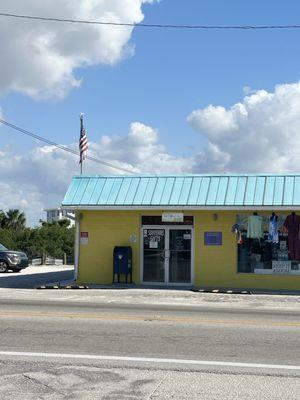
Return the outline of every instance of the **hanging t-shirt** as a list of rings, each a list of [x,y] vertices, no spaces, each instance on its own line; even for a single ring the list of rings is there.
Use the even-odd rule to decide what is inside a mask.
[[[268,241],[275,243],[277,243],[279,242],[278,229],[278,225],[277,216],[274,216],[270,218],[269,226],[269,230]]]
[[[249,238],[253,238],[257,239],[262,238],[263,234],[262,229],[262,224],[263,218],[260,216],[256,215],[252,215],[248,217],[248,222],[247,237]]]

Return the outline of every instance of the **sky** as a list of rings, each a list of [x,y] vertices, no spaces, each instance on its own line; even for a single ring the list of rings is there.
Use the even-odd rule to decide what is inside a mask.
[[[299,50],[300,30],[270,30],[224,31],[172,30],[85,25],[0,18],[0,115],[7,121],[74,149],[78,148],[80,112],[84,112],[84,122],[89,144],[88,154],[121,167],[140,173],[265,172],[300,172],[300,54]],[[300,3],[295,0],[278,1],[202,0],[43,0],[1,0],[0,12],[5,12],[53,17],[137,23],[227,25],[253,25],[296,24],[300,9]],[[60,205],[72,176],[79,173],[78,159],[72,155],[19,134],[5,126],[0,126],[0,209],[17,208],[25,212],[29,225],[37,225],[40,218],[46,218],[43,209]],[[122,172],[85,160],[84,174],[118,174]]]

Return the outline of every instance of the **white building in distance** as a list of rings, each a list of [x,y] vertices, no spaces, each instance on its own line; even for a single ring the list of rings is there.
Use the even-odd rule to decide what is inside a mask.
[[[75,214],[73,210],[63,210],[59,207],[55,208],[51,208],[43,210],[47,213],[47,219],[45,220],[49,223],[57,221],[64,219],[66,219],[70,221],[70,226],[75,226]]]

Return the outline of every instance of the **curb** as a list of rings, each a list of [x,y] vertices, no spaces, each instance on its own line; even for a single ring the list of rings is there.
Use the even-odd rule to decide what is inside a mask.
[[[241,294],[250,295],[254,292],[247,290],[240,289],[242,290],[234,289],[220,289],[207,288],[203,289],[194,289],[191,291],[198,293],[206,293],[225,294]]]
[[[38,286],[34,289],[42,290],[40,289],[69,289],[67,290],[74,289],[89,289],[89,287],[84,285],[62,285],[58,285],[54,284],[56,285],[46,285]]]

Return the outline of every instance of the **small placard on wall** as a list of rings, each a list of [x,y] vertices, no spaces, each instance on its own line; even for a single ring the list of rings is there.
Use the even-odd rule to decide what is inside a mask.
[[[204,232],[204,245],[209,246],[221,246],[222,244],[222,232]]]
[[[83,245],[87,245],[89,240],[89,233],[87,232],[81,232],[80,235],[80,243]]]
[[[130,243],[136,243],[137,241],[137,235],[135,234],[131,234],[130,237]]]

